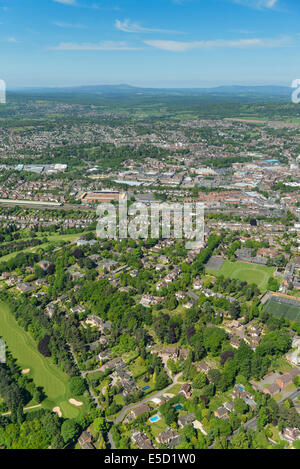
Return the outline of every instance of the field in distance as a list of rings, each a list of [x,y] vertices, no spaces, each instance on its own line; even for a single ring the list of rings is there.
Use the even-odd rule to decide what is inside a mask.
[[[226,260],[220,270],[217,271],[215,270],[206,269],[208,273],[218,276],[223,275],[225,278],[236,279],[243,281],[245,281],[249,284],[256,284],[262,293],[266,291],[269,278],[273,277],[275,268],[271,267],[258,265],[239,261],[233,262]]]

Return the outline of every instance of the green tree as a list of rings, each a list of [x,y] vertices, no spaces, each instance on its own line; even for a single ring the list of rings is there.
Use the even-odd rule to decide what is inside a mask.
[[[237,414],[245,414],[248,410],[248,406],[242,399],[238,398],[237,398],[235,399],[234,400],[234,409]]]
[[[85,383],[82,377],[76,376],[71,379],[70,386],[71,393],[75,395],[76,396],[80,396],[85,393],[86,387]]]
[[[65,443],[69,443],[73,442],[79,430],[79,427],[77,423],[73,420],[69,419],[64,421],[61,428],[61,434],[63,439]]]

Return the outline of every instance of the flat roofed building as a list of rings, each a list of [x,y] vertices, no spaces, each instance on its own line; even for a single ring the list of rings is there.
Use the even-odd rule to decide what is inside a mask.
[[[97,192],[87,193],[83,194],[82,199],[83,202],[92,203],[102,203],[122,200],[125,197],[125,193],[115,192],[107,192],[103,191],[105,192]]]

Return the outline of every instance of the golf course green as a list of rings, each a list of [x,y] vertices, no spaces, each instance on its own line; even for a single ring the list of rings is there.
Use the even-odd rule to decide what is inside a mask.
[[[42,387],[47,397],[42,403],[43,407],[47,408],[51,410],[56,407],[60,407],[63,417],[68,418],[76,418],[82,411],[84,406],[80,407],[76,407],[69,403],[69,399],[76,397],[71,395],[69,386],[70,378],[57,366],[51,360],[51,358],[47,358],[40,354],[37,349],[37,345],[33,338],[19,325],[10,311],[6,303],[0,302],[0,335],[6,343],[9,350],[17,361],[22,370],[30,370],[28,376],[33,379],[36,385]],[[85,400],[80,398],[80,401]]]

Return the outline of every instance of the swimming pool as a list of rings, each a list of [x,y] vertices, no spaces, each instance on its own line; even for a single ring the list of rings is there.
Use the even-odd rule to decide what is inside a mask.
[[[176,410],[180,410],[183,409],[183,406],[180,404],[178,404],[174,406],[175,411]]]
[[[150,389],[150,386],[148,385],[144,387],[140,390],[142,390],[144,392]]]
[[[161,418],[157,415],[154,416],[149,419],[151,423],[155,423],[159,421],[160,419]]]

